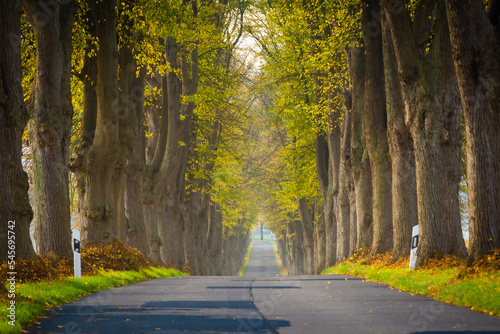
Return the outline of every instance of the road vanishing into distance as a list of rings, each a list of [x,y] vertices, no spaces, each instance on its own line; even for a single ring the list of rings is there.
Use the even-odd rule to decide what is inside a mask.
[[[200,276],[157,279],[99,292],[54,309],[37,325],[29,329],[29,333],[281,333],[384,333],[453,332],[500,333],[500,318],[472,311],[466,308],[453,306],[427,298],[397,291],[383,285],[348,276],[337,275],[305,276],[280,276],[271,242],[255,241],[245,276],[207,277]]]

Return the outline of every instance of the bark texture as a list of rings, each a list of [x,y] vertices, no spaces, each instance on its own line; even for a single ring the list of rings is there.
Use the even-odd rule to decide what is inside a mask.
[[[88,3],[98,42],[96,89],[95,93],[96,101],[95,105],[91,103],[84,111],[85,117],[93,118],[95,113],[95,128],[92,143],[81,144],[71,162],[72,168],[78,178],[80,204],[79,205],[82,234],[82,243],[93,242],[107,243],[113,241],[116,234],[115,227],[119,213],[114,211],[118,208],[113,196],[113,179],[121,151],[120,140],[118,88],[118,54],[116,24],[115,1],[111,0],[97,1],[89,0]],[[90,95],[92,93],[92,86],[87,86]]]
[[[498,1],[492,1],[488,12],[486,12],[483,1],[459,1],[447,0],[446,4],[455,70],[457,75],[465,118],[466,131],[467,174],[469,210],[470,260],[476,259],[493,248],[500,248],[500,89],[500,50],[498,25],[500,8]]]
[[[300,221],[302,226],[303,234],[304,262],[304,270],[303,274],[309,274],[309,275],[314,273],[314,230],[312,209],[309,206],[306,199],[302,198],[297,200],[298,204],[298,208],[300,216]]]
[[[38,255],[53,255],[68,257],[72,256],[68,174],[69,146],[70,142],[73,111],[71,93],[71,73],[72,31],[76,6],[75,1],[67,1],[63,3],[49,1],[23,0],[23,6],[29,20],[37,35],[37,68],[29,102],[29,110],[31,117],[29,124],[29,137],[33,160],[33,173],[35,200],[34,206],[35,220],[35,236]]]
[[[372,177],[373,213],[373,237],[371,255],[379,254],[392,249],[393,243],[392,216],[392,179],[391,168],[387,138],[387,117],[384,84],[384,69],[382,49],[382,38],[380,25],[375,20],[374,13],[380,13],[380,0],[364,0],[363,5],[363,25],[364,44],[366,53],[364,103],[362,119],[367,151],[369,157]]]
[[[382,16],[382,28],[384,63],[385,88],[388,124],[388,137],[392,167],[392,208],[393,230],[393,259],[396,260],[408,256],[411,247],[412,227],[418,224],[418,218],[414,150],[411,135],[405,124],[405,109],[402,94],[393,42],[384,12]]]
[[[370,163],[366,145],[362,119],[363,113],[365,83],[365,58],[364,49],[358,48],[350,48],[351,57],[349,70],[352,90],[352,120],[351,155],[355,193],[357,232],[357,244],[356,249],[362,248],[365,249],[370,248],[372,244],[373,219],[372,208],[372,187]]]
[[[315,256],[316,260],[315,268],[315,272],[319,272],[325,268],[327,255],[326,254],[326,248],[331,246],[332,241],[326,235],[326,226],[329,225],[329,233],[331,233],[332,215],[332,199],[329,195],[330,181],[330,157],[327,139],[327,135],[324,131],[319,133],[318,133],[315,141],[316,161],[316,168],[321,195],[322,203],[322,212],[317,215],[321,217],[317,222],[315,230],[315,238],[316,252]],[[327,242],[330,244],[327,246]]]
[[[412,27],[408,13],[400,2],[400,12],[395,12],[393,7],[389,8],[387,1],[383,2],[388,13],[387,17],[394,44],[406,113],[406,124],[412,135],[415,151],[417,199],[420,234],[417,267],[438,254],[452,254],[463,257],[467,251],[462,237],[458,201],[458,187],[460,180],[459,166],[461,138],[460,115],[461,108],[459,101],[457,81],[454,75],[449,36],[444,1],[437,1],[436,15],[432,17],[433,5],[424,1],[417,7]],[[429,46],[424,32],[429,33],[428,27],[435,31]]]
[[[337,201],[339,182],[340,145],[340,128],[337,123],[335,123],[330,125],[328,133],[328,148],[329,152],[328,179],[328,185],[325,189],[324,200],[325,205],[324,209],[326,242],[325,249],[326,253],[325,262],[325,267],[332,267],[336,262],[338,242],[337,238],[338,234],[337,217]],[[332,108],[332,118],[337,121],[339,117],[338,112],[334,112],[335,108]]]

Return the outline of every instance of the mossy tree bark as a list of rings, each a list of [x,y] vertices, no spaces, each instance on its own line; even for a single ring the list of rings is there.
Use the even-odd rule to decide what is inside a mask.
[[[372,207],[373,200],[372,193],[372,187],[370,163],[366,143],[363,127],[363,113],[365,82],[365,50],[362,48],[350,48],[350,58],[349,69],[352,91],[352,112],[351,125],[352,123],[351,152],[352,166],[355,192],[357,233],[357,240],[356,249],[362,248],[366,249],[371,247],[372,243],[373,220]]]
[[[500,86],[500,40],[499,36],[500,8],[500,1],[490,1],[490,6],[486,12],[483,1],[461,1],[447,0],[446,5],[455,69],[457,75],[465,118],[466,132],[467,174],[469,209],[470,255],[471,262],[495,247],[500,249]]]
[[[388,135],[392,168],[392,190],[393,238],[394,242],[393,249],[393,259],[396,260],[408,256],[411,247],[412,227],[418,224],[418,217],[414,151],[412,137],[405,123],[405,111],[397,67],[397,62],[392,37],[384,13],[382,19],[382,31],[384,55],[385,86],[388,124]]]
[[[380,13],[380,0],[364,0],[363,7],[362,24],[366,56],[365,75],[364,107],[362,119],[367,151],[369,157],[371,170],[373,191],[373,237],[371,251],[372,255],[379,254],[391,250],[393,245],[392,214],[392,176],[387,135],[387,119],[384,83],[384,69],[382,47],[382,39],[380,23],[376,21],[379,17],[374,17],[372,13]]]
[[[71,92],[71,75],[72,31],[76,6],[75,1],[67,1],[62,4],[58,2],[27,0],[23,0],[23,6],[29,20],[37,35],[37,67],[28,107],[30,113],[29,138],[33,161],[33,173],[35,200],[34,206],[35,220],[35,236],[38,254],[43,255],[50,254],[65,257],[72,256],[70,218],[68,167],[73,110]]]
[[[113,241],[116,234],[115,226],[118,213],[114,211],[116,207],[113,196],[113,177],[121,152],[120,140],[118,88],[118,53],[116,23],[115,0],[109,0],[97,1],[89,0],[88,5],[95,29],[98,45],[96,72],[96,96],[95,110],[91,104],[83,113],[95,113],[95,129],[92,141],[80,147],[72,160],[72,168],[79,177],[80,211],[83,244],[90,242],[108,243]]]
[[[412,26],[409,15],[401,1],[384,2],[395,50],[406,113],[406,124],[412,135],[415,151],[417,199],[420,234],[417,267],[438,254],[442,255],[453,254],[462,257],[467,254],[461,230],[458,196],[460,177],[460,154],[462,133],[460,123],[461,108],[457,81],[454,72],[445,6],[444,1],[439,0],[435,8],[432,1],[418,3]],[[429,42],[430,31],[433,31],[432,41]]]
[[[300,221],[302,226],[303,243],[304,253],[304,270],[303,274],[314,274],[314,227],[312,214],[312,210],[309,206],[306,199],[302,198],[297,200],[300,217]]]

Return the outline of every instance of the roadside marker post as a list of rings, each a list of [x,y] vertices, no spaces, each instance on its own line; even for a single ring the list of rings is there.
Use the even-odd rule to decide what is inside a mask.
[[[410,254],[410,260],[409,269],[412,270],[416,267],[415,266],[417,258],[417,253],[419,238],[419,225],[415,225],[414,227],[413,225],[412,236],[412,242]]]
[[[80,241],[80,231],[76,229],[73,229],[73,238],[74,258],[74,277],[77,278],[81,278],[81,255],[80,250],[81,252]]]

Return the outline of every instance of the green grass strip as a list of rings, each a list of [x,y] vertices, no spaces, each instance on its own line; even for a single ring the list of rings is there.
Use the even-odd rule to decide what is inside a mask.
[[[79,279],[73,278],[67,278],[62,281],[50,281],[24,284],[16,286],[15,307],[15,326],[9,324],[10,319],[6,316],[10,314],[8,307],[10,301],[4,301],[0,302],[0,334],[21,333],[22,327],[26,325],[36,318],[44,315],[46,310],[52,307],[71,302],[96,291],[105,290],[154,278],[181,276],[187,275],[174,269],[160,268],[151,268],[142,269],[139,271],[107,271],[95,276],[85,276]]]
[[[238,274],[238,276],[244,276],[244,274],[248,266],[249,261],[250,259],[250,255],[253,248],[254,243],[252,241],[249,246],[247,252],[244,264],[242,268]]]
[[[406,292],[427,296],[454,305],[463,306],[492,315],[500,316],[500,273],[485,272],[471,276],[459,277],[460,270],[456,268],[422,268],[415,270],[387,268],[379,265],[362,265],[358,263],[342,263],[333,267],[327,268],[320,274],[346,274],[354,276],[363,277],[368,280],[387,284],[391,287]]]

